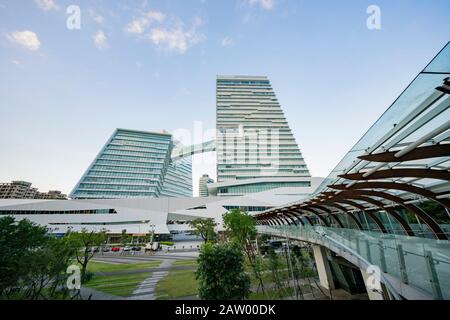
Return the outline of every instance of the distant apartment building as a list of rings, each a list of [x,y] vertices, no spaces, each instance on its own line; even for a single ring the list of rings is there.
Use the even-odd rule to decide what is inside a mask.
[[[0,199],[34,199],[37,193],[37,189],[32,187],[32,183],[24,181],[13,181],[9,183],[0,183]]]
[[[58,200],[65,200],[67,199],[67,195],[62,193],[61,191],[55,190],[51,190],[45,193],[39,192],[38,192],[35,198],[35,199],[39,199]]]
[[[175,144],[171,135],[167,133],[150,132],[122,129],[117,129],[107,142],[75,187],[70,196],[74,199],[115,199],[138,198],[181,197],[192,197],[192,166],[190,157],[175,160],[171,158],[173,149]]]
[[[54,190],[46,193],[42,192],[39,192],[37,188],[32,187],[32,183],[24,181],[13,181],[9,183],[0,183],[0,199],[67,199],[67,196],[60,191]]]
[[[199,180],[199,196],[202,197],[208,197],[209,195],[207,184],[212,183],[215,181],[206,174],[204,174]]]

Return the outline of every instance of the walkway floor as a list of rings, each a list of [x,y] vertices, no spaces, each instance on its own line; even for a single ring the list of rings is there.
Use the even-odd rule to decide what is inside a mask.
[[[122,297],[113,295],[103,292],[84,286],[82,286],[80,292],[82,299],[85,300],[123,300],[126,298]]]
[[[167,276],[171,267],[173,260],[164,260],[160,267],[162,269],[167,271],[159,271],[153,272],[151,277],[144,280],[134,291],[131,297],[128,298],[128,300],[156,300],[155,290],[157,285],[160,280]]]

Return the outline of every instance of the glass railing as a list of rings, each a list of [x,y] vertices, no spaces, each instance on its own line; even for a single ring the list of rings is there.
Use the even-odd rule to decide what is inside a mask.
[[[378,232],[362,231],[351,229],[319,227],[279,226],[274,227],[258,226],[258,232],[272,235],[327,245],[336,242],[350,249],[369,263],[378,266],[382,272],[394,277],[403,283],[415,288],[434,299],[450,300],[450,240],[438,240],[390,234],[385,234]]]

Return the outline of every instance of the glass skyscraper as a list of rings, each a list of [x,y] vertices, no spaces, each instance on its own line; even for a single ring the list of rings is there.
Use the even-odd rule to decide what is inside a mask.
[[[172,161],[167,170],[166,174],[164,178],[164,183],[163,188],[161,193],[161,197],[192,197],[193,193],[192,180],[192,157],[188,157],[177,160]]]
[[[268,190],[281,187],[309,187],[311,183],[311,177],[306,164],[270,83],[267,77],[243,76],[217,76],[217,93],[217,174],[218,180],[216,186],[218,195],[240,195]]]
[[[189,158],[176,161],[172,161],[171,156],[174,145],[171,134],[137,131],[133,130],[117,129],[100,152],[73,190],[70,197],[77,199],[109,199],[132,198],[157,198],[162,196],[173,197],[192,197],[192,166]]]
[[[207,185],[210,183],[214,183],[214,180],[207,175],[208,174],[204,174],[199,180],[199,196],[202,197],[208,197],[209,195],[208,189]]]

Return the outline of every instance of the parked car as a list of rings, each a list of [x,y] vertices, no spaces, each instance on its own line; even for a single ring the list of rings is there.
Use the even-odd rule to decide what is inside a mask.
[[[109,252],[110,250],[110,248],[108,247],[103,247],[102,250],[102,252]]]
[[[131,247],[129,246],[125,246],[123,249],[124,252],[128,252],[131,251]]]
[[[121,250],[122,249],[118,247],[114,247],[110,250],[113,252],[120,252]]]

